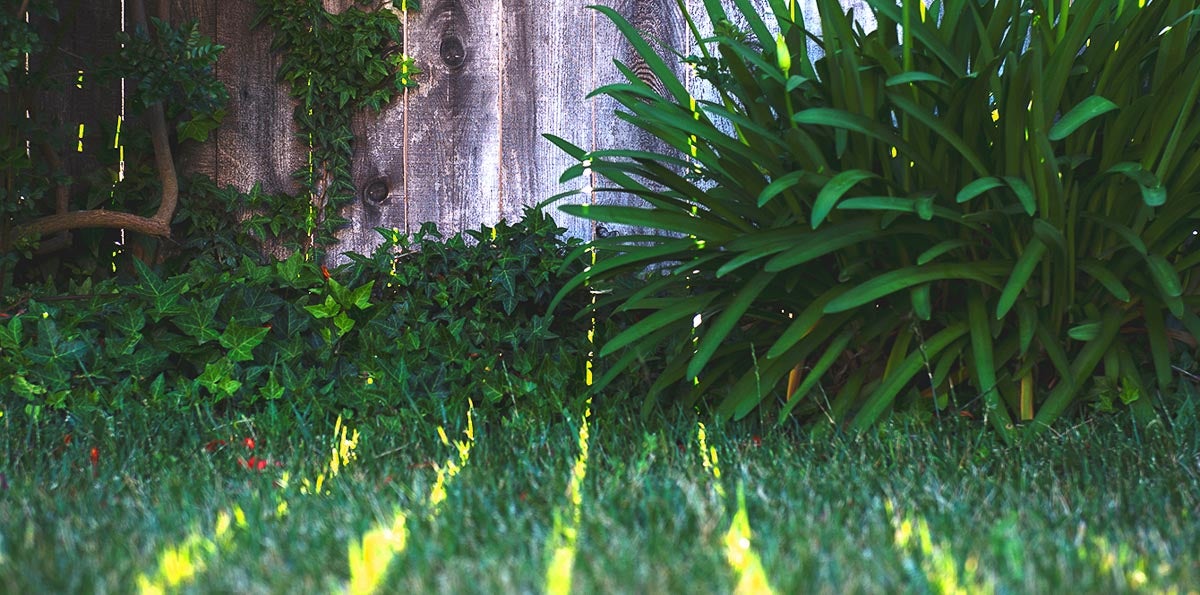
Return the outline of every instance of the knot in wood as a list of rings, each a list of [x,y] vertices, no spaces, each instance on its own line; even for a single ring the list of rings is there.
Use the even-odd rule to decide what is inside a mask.
[[[465,62],[465,49],[460,38],[454,35],[448,35],[442,41],[440,48],[440,54],[443,61],[449,68],[454,69],[461,67]]]
[[[389,186],[386,178],[378,178],[368,183],[362,190],[362,196],[371,203],[380,204],[386,201],[389,195]]]

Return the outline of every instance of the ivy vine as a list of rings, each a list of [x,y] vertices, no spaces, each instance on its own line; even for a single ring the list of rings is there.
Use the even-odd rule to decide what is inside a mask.
[[[339,215],[340,208],[354,199],[354,188],[351,177],[353,150],[352,115],[362,109],[379,110],[406,89],[415,86],[413,77],[419,73],[412,59],[403,53],[403,31],[399,13],[419,8],[414,0],[407,0],[400,9],[383,8],[367,11],[355,6],[335,14],[325,10],[321,0],[258,0],[259,11],[253,24],[266,23],[274,33],[272,48],[283,56],[279,74],[297,103],[294,113],[300,136],[309,146],[309,163],[292,174],[302,185],[311,203],[303,230],[309,245],[318,248],[335,243],[334,232],[348,222]]]

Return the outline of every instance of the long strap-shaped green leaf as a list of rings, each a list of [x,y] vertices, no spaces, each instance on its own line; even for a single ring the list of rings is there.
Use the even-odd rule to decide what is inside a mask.
[[[1071,363],[1069,381],[1061,381],[1050,393],[1026,431],[1025,440],[1030,439],[1047,429],[1066,409],[1073,401],[1078,389],[1091,374],[1111,345],[1120,328],[1122,319],[1121,311],[1115,307],[1109,307],[1105,311],[1095,337],[1086,343]]]
[[[935,281],[955,279],[974,280],[994,287],[999,285],[995,275],[1004,269],[1002,265],[975,263],[950,263],[908,267],[887,272],[865,282],[830,302],[825,308],[825,313],[835,313],[858,307],[914,285]]]
[[[1008,443],[1013,440],[1013,428],[1011,419],[998,391],[990,325],[986,314],[984,298],[980,291],[972,291],[968,298],[968,320],[970,329],[972,352],[977,389],[982,391],[985,407],[993,426]]]
[[[744,285],[740,289],[729,304],[704,333],[687,368],[687,380],[695,379],[722,343],[761,293],[777,275],[766,271],[760,271]]]
[[[937,333],[924,343],[924,349],[914,350],[901,364],[896,367],[888,377],[867,399],[851,423],[851,428],[862,432],[872,425],[893,401],[897,395],[926,364],[927,358],[933,358],[954,341],[968,332],[968,325],[963,322],[958,322]]]
[[[673,300],[666,306],[634,324],[604,344],[598,355],[604,357],[624,347],[653,332],[684,319],[693,318],[707,306],[719,293],[709,292],[702,295],[678,301]]]
[[[618,28],[652,72],[657,76],[664,86],[679,103],[685,105],[689,103],[690,94],[684,86],[678,79],[676,74],[654,50],[644,38],[641,33],[618,12],[612,8],[600,5],[592,5],[588,7],[606,15]]]

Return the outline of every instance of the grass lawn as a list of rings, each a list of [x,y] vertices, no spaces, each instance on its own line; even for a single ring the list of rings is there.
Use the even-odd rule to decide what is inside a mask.
[[[439,425],[377,418],[347,420],[344,435],[331,425],[284,417],[236,420],[99,417],[29,425],[10,413],[3,418],[3,484],[0,495],[0,592],[221,592],[336,592],[381,584],[381,592],[535,592],[568,588],[575,592],[663,592],[714,593],[771,588],[781,593],[981,590],[1007,592],[1195,592],[1200,578],[1200,437],[1194,421],[1150,434],[1099,416],[1023,449],[1004,447],[979,420],[892,421],[866,435],[813,438],[806,433],[702,426],[689,414],[649,425],[632,416],[597,409],[585,422],[582,410],[544,421],[514,413],[466,413]]]

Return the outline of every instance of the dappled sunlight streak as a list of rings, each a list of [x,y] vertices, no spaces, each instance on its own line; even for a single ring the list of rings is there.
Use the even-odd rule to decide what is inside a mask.
[[[744,484],[739,480],[737,490],[737,508],[729,528],[723,539],[725,557],[729,566],[734,572],[737,580],[734,593],[739,594],[765,594],[774,593],[759,556],[752,546],[752,533],[745,504]],[[714,478],[713,491],[724,501],[726,493],[722,484],[720,467],[716,447],[708,444],[706,428],[702,422],[697,422],[697,443],[703,466]]]
[[[554,514],[554,528],[548,540],[546,550],[552,552],[551,557],[547,565],[545,589],[547,593],[553,595],[570,593],[572,583],[572,575],[583,501],[582,494],[583,482],[586,476],[589,451],[589,420],[591,413],[591,401],[589,398],[578,434],[578,454],[573,468],[568,490],[569,506],[568,511],[556,510]]]
[[[353,541],[348,546],[350,581],[344,592],[353,595],[376,593],[386,576],[388,569],[393,560],[406,549],[408,539],[407,514],[401,509],[397,509],[390,525],[379,525],[364,533],[361,539]],[[437,516],[442,502],[446,499],[446,484],[463,469],[469,461],[470,453],[475,441],[473,418],[474,412],[473,401],[468,400],[466,440],[453,441],[458,457],[449,457],[443,465],[433,465],[438,476],[427,500],[431,517]],[[443,427],[438,425],[437,432],[442,445],[450,446],[451,442]]]
[[[209,562],[221,552],[229,553],[234,547],[232,540],[231,525],[235,524],[239,529],[247,526],[245,515],[240,506],[235,506],[233,512],[235,521],[231,521],[230,515],[222,510],[217,517],[213,537],[206,537],[198,530],[189,535],[182,543],[165,549],[159,553],[157,567],[151,574],[140,574],[137,579],[138,592],[144,595],[156,595],[165,593],[169,590],[174,591],[193,580],[205,571]]]
[[[351,542],[349,549],[350,582],[345,591],[352,595],[375,593],[382,582],[393,559],[405,550],[407,542],[406,516],[403,511],[397,511],[391,526],[378,526],[365,533],[360,541]]]
[[[894,542],[901,554],[906,567],[924,576],[928,583],[928,588],[935,593],[954,593],[991,592],[995,590],[993,585],[977,574],[979,563],[976,555],[970,555],[962,565],[961,577],[958,562],[951,551],[949,544],[942,540],[934,541],[927,522],[923,517],[897,513],[892,502],[889,498],[885,503],[885,508],[892,521],[894,532]]]
[[[315,482],[310,483],[309,479],[301,479],[301,494],[329,494],[329,490],[325,489],[327,481],[338,475],[343,467],[358,458],[354,450],[358,447],[359,433],[356,428],[348,439],[347,434],[348,428],[342,424],[342,419],[339,414],[335,424],[334,435],[334,443],[331,449],[331,456],[326,471],[318,475]]]
[[[467,429],[463,432],[466,437],[466,441],[453,441],[458,453],[457,463],[453,457],[449,458],[441,465],[434,464],[434,468],[437,474],[437,478],[429,496],[429,503],[433,515],[437,514],[441,503],[446,499],[446,483],[459,473],[469,460],[470,452],[475,440],[473,421],[473,401],[468,400],[469,408],[467,416]],[[445,432],[444,427],[438,426],[437,431],[441,442],[446,446],[450,446],[451,442]]]

